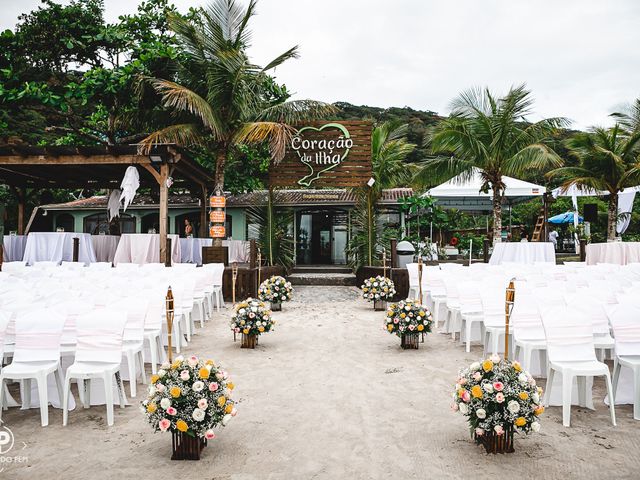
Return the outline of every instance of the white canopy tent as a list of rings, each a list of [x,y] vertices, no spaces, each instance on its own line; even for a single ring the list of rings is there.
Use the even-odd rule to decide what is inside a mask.
[[[474,168],[470,179],[463,175],[459,175],[440,185],[429,190],[424,195],[437,199],[438,206],[448,209],[457,209],[462,211],[483,212],[491,212],[493,208],[492,203],[493,196],[491,191],[485,192],[480,192],[483,182],[480,169]],[[503,175],[503,181],[506,187],[504,193],[505,203],[509,206],[524,202],[532,198],[544,196],[546,187]]]

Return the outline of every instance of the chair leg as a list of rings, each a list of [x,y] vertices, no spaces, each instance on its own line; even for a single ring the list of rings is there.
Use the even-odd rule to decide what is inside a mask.
[[[614,361],[613,374],[613,380],[612,385],[613,393],[613,397],[609,399],[611,403],[615,403],[615,396],[617,396],[617,389],[621,370],[621,366],[616,356]]]
[[[500,333],[498,332],[492,332],[491,335],[492,344],[491,347],[491,353],[494,354],[498,354],[499,349]]]
[[[468,353],[470,352],[471,338],[471,331],[473,323],[467,319],[466,324],[466,334],[465,332],[466,339],[465,337],[466,343],[466,352]]]
[[[138,354],[138,357],[140,365],[140,379],[142,384],[144,385],[147,383],[145,366],[142,349]]]
[[[135,356],[132,352],[128,351],[126,355],[127,357],[127,361],[129,373],[130,391],[131,397],[134,398],[136,397],[136,385],[137,379],[136,368],[135,364],[136,364]]]
[[[577,378],[578,394],[579,401],[578,402],[580,407],[586,407],[586,377],[582,376],[578,376]]]
[[[23,379],[22,384],[22,401],[21,410],[31,409],[31,379]]]
[[[553,368],[549,367],[547,371],[547,381],[544,393],[543,400],[543,404],[546,408],[549,406],[551,396],[550,395],[554,380],[555,372]]]
[[[633,367],[634,387],[634,405],[633,414],[635,420],[640,420],[640,367]]]
[[[126,394],[124,389],[124,385],[119,371],[118,370],[115,374],[116,385],[118,390],[119,399],[120,405],[121,408],[125,408],[126,404]]]
[[[608,394],[610,399],[614,398],[613,397],[613,390],[610,373],[607,371],[605,374]],[[615,403],[611,401],[609,403],[611,422],[613,426],[616,426],[615,407]]]
[[[70,389],[71,377],[70,379],[69,373],[65,376],[64,385],[64,389],[62,405],[63,411],[63,426],[67,426],[68,422],[68,412],[69,410],[68,405]]]
[[[40,407],[41,419],[41,425],[44,427],[48,425],[48,401],[47,380],[47,376],[43,374],[39,374],[36,378],[36,380],[38,391]]]
[[[103,376],[103,382],[105,390],[105,400],[107,411],[107,422],[108,426],[112,426],[114,422],[114,416],[113,393],[113,379],[111,374],[105,373]]]
[[[149,338],[149,348],[150,352],[151,368],[152,374],[157,374],[158,354],[157,348],[158,348],[156,337],[152,338]]]
[[[0,423],[2,420],[2,414],[5,409],[7,409],[6,404],[5,406],[6,401],[5,394],[5,382],[4,378],[0,377]]]
[[[571,405],[571,399],[573,380],[573,374],[563,372],[562,377],[562,393],[563,415],[563,425],[566,427],[570,427]]]

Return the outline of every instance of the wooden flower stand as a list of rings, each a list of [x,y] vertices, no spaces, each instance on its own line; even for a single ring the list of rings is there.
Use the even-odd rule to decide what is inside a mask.
[[[257,337],[255,334],[244,334],[243,332],[241,342],[241,348],[244,348],[255,349]]]
[[[416,333],[406,333],[401,336],[401,349],[419,349],[419,335],[416,331]]]
[[[476,443],[483,445],[488,454],[497,454],[512,453],[515,451],[514,446],[514,432],[512,427],[507,427],[502,435],[498,435],[494,432],[486,433],[482,436],[474,435]]]
[[[271,311],[280,311],[282,310],[282,306],[281,302],[271,302]]]
[[[203,438],[195,437],[179,431],[172,431],[172,453],[171,460],[200,460],[200,455],[203,449],[207,444],[207,440]]]
[[[386,311],[387,307],[387,302],[384,300],[380,299],[378,300],[374,300],[374,311]]]

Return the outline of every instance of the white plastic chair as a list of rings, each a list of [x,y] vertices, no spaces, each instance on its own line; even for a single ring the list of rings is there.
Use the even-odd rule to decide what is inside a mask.
[[[640,420],[640,306],[627,304],[613,306],[608,312],[615,337],[615,357],[613,373],[613,387],[614,397],[610,399],[610,403],[615,404],[615,395],[617,395],[617,390],[621,369],[623,366],[631,369],[633,373],[634,385],[634,420]]]
[[[483,306],[476,282],[463,282],[459,283],[458,293],[459,291],[460,313],[461,324],[460,331],[460,342],[466,344],[466,352],[470,352],[471,338],[473,324],[483,324]]]
[[[556,371],[562,378],[563,425],[568,428],[570,424],[572,387],[574,377],[577,377],[578,383],[579,404],[584,407],[586,403],[587,394],[586,389],[586,377],[605,376],[609,398],[614,399],[610,373],[607,365],[596,358],[593,336],[593,328],[590,322],[585,322],[580,313],[573,308],[556,306],[548,309],[543,313],[542,318],[547,341],[548,363],[547,386],[543,402],[548,405]],[[616,426],[614,401],[609,406],[612,425]]]
[[[150,355],[150,361],[153,374],[157,373],[157,364],[164,361],[165,355],[164,347],[162,339],[164,313],[166,309],[165,302],[161,292],[151,290],[146,293],[146,297],[150,299],[145,318],[144,329],[144,336],[145,340],[148,344]]]
[[[210,295],[212,303],[215,303],[217,311],[219,311],[224,303],[222,290],[224,270],[225,268],[224,264],[220,263],[216,263],[212,264],[203,264],[202,268],[210,274],[210,284],[206,287],[205,292]]]
[[[119,395],[120,407],[124,409],[126,401],[124,390],[119,374],[122,355],[123,334],[127,318],[126,313],[108,309],[100,309],[81,315],[76,319],[77,333],[77,343],[75,360],[73,364],[68,367],[65,378],[63,408],[63,425],[67,426],[68,416],[68,403],[71,380],[76,378],[85,409],[90,407],[90,384],[92,379],[102,379],[104,385],[107,414],[107,425],[112,426],[114,422],[114,401],[113,396],[114,380]]]
[[[32,266],[34,269],[47,270],[58,267],[60,263],[61,262],[53,261],[36,261]]]
[[[95,263],[90,263],[88,264],[88,268],[92,270],[107,270],[112,268],[112,263],[110,262],[93,262]]]
[[[62,398],[62,385],[58,371],[60,364],[60,341],[65,321],[65,316],[45,309],[37,309],[19,316],[16,320],[16,342],[12,363],[5,367],[0,374],[0,407],[5,405],[5,394],[4,383],[6,379],[17,380],[24,380],[24,397],[22,401],[23,405],[29,407],[31,403],[31,379],[35,379],[37,383],[40,406],[41,422],[42,426],[48,426],[48,404],[47,377],[53,373],[55,377],[59,398]],[[2,408],[0,408],[0,421],[1,419]]]
[[[122,352],[124,358],[127,362],[129,378],[130,392],[132,397],[136,397],[136,384],[139,376],[142,384],[146,384],[146,378],[143,354],[145,318],[148,308],[148,300],[136,296],[125,298],[110,305],[107,310],[120,310],[126,312],[127,320],[125,327],[123,339]]]
[[[510,319],[512,326],[512,339],[514,347],[514,358],[519,359],[524,369],[528,371],[532,370],[533,358],[533,354],[536,350],[539,354],[541,367],[544,368],[544,354],[547,347],[544,330],[541,320],[536,300],[533,295],[529,295],[516,289],[516,294],[513,308]]]

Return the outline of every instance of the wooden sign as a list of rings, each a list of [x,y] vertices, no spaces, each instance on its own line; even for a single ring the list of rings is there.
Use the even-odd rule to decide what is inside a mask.
[[[367,121],[323,121],[297,126],[297,131],[287,146],[285,156],[281,162],[270,167],[269,180],[271,186],[282,187],[312,188],[323,187],[357,187],[366,185],[372,175],[371,158],[371,143],[372,123]]]
[[[223,225],[213,225],[211,226],[210,227],[210,237],[213,238],[224,238],[226,237],[226,233],[225,226]]]
[[[223,196],[211,196],[210,199],[210,207],[215,208],[225,208],[226,202],[226,198]]]
[[[224,223],[225,221],[225,214],[224,210],[211,210],[209,214],[209,216],[210,222],[215,223]]]

